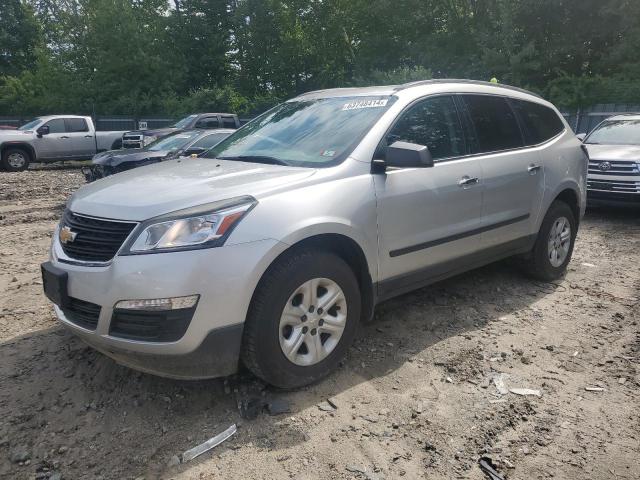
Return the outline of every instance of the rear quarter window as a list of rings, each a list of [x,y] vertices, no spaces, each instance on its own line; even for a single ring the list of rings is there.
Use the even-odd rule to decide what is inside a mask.
[[[487,153],[518,148],[524,146],[523,138],[514,113],[512,109],[505,98],[497,96],[485,95],[463,95],[462,97],[474,129],[479,153]]]
[[[527,145],[534,145],[543,143],[553,138],[563,131],[565,127],[562,121],[554,110],[548,107],[532,102],[511,99],[511,104],[519,116],[523,126]]]

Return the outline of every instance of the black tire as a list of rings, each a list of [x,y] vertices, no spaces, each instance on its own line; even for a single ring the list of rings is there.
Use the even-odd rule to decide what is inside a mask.
[[[245,324],[241,357],[244,365],[256,375],[271,385],[286,389],[296,388],[316,382],[336,369],[340,360],[344,357],[356,334],[360,317],[361,303],[359,284],[351,268],[340,258],[332,253],[307,250],[299,250],[286,255],[274,263],[264,275],[255,291]],[[312,365],[302,366],[295,364],[286,357],[280,345],[280,320],[283,310],[289,299],[299,286],[314,278],[326,278],[336,283],[343,292],[346,300],[347,314],[346,325],[338,342],[326,358]]]
[[[11,147],[13,148],[8,148],[3,151],[2,154],[1,164],[2,168],[8,171],[13,172],[23,171],[27,169],[31,160],[29,152],[22,148],[16,147]],[[21,157],[23,161],[20,165],[16,165],[15,160],[16,156]]]
[[[531,252],[525,257],[523,266],[528,274],[536,279],[544,281],[551,281],[562,277],[565,273],[573,251],[578,228],[577,221],[572,209],[565,203],[558,200],[552,203],[545,216],[540,229],[534,246]],[[560,265],[556,266],[553,265],[550,258],[549,245],[550,232],[556,221],[563,217],[567,219],[571,227],[569,249],[565,259]]]

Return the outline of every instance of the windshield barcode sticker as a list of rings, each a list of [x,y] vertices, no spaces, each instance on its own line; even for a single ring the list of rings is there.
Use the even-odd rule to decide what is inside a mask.
[[[361,100],[350,102],[344,105],[342,109],[344,111],[360,109],[371,108],[376,108],[383,107],[387,105],[388,101],[387,99],[377,99],[375,100],[369,99],[367,100]]]

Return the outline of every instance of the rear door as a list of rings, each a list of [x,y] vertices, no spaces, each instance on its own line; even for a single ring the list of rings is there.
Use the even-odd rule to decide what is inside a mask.
[[[484,180],[483,217],[483,246],[490,247],[505,244],[523,242],[534,230],[544,191],[544,169],[539,153],[534,149],[526,148],[524,136],[517,118],[507,98],[502,96],[465,94],[459,97],[466,109],[470,123],[468,135],[471,139],[472,147],[482,168]]]
[[[68,137],[66,130],[64,119],[60,118],[50,120],[43,124],[43,126],[49,126],[49,134],[44,135],[40,138],[36,138],[34,145],[38,153],[38,157],[44,160],[51,159],[58,159],[63,158],[69,147]]]
[[[65,118],[65,124],[70,146],[69,155],[75,158],[91,158],[96,152],[96,147],[94,134],[90,130],[86,120],[83,118]]]
[[[474,158],[469,157],[458,110],[452,96],[445,95],[426,98],[415,103],[402,113],[383,141],[381,148],[396,141],[403,141],[427,146],[434,159],[434,168],[395,169],[387,168],[386,172],[375,174],[374,179],[378,206],[379,254],[380,269],[383,282],[379,294],[386,295],[385,290],[405,290],[427,278],[432,278],[456,268],[451,262],[479,250],[482,203],[482,175],[479,162]]]

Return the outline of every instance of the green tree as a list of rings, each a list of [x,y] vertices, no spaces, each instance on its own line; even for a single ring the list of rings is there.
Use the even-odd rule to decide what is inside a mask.
[[[34,66],[36,55],[36,50],[42,43],[41,33],[32,8],[20,0],[3,0],[0,4],[0,56],[0,76],[11,75],[16,75]]]

